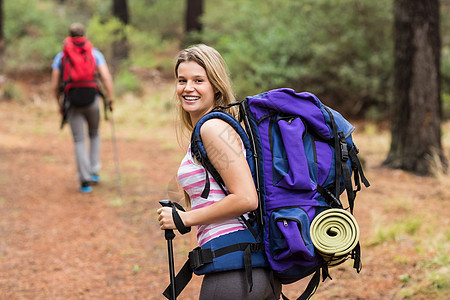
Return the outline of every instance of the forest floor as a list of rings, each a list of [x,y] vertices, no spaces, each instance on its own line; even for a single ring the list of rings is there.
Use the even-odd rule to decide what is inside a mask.
[[[0,100],[0,299],[164,299],[161,294],[169,281],[166,242],[157,222],[158,199],[176,198],[175,174],[184,151],[178,146],[173,124],[168,122],[152,122],[164,108],[144,112],[147,120],[135,117],[129,107],[147,107],[144,101],[152,101],[155,94],[171,97],[171,84],[155,84],[150,87],[154,89],[140,100],[125,98],[117,101],[114,126],[116,140],[112,139],[111,123],[103,121],[101,129],[103,168],[101,174],[103,181],[89,194],[79,194],[72,142],[68,126],[60,130],[56,105],[50,97],[48,82],[44,80],[21,83],[26,100]],[[320,285],[313,299],[450,299],[449,259],[450,175],[438,174],[434,177],[420,177],[398,170],[387,169],[381,166],[389,148],[389,132],[387,127],[364,122],[356,122],[355,140],[365,164],[365,172],[372,185],[358,194],[355,215],[361,229],[361,237],[363,269],[359,275],[355,272],[350,261],[330,270],[331,279]],[[187,253],[195,246],[195,233],[184,236],[177,235],[174,241],[176,270],[180,269],[187,257]],[[178,299],[197,299],[201,278],[195,277]],[[288,297],[294,298],[305,284],[301,282],[285,286],[283,290]],[[443,139],[446,155],[450,158],[450,123],[445,123]],[[114,140],[118,155],[115,161]]]

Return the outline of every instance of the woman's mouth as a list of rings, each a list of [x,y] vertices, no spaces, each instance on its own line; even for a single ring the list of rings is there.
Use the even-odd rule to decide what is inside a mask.
[[[196,101],[200,99],[200,97],[196,96],[183,96],[183,98],[187,101]]]

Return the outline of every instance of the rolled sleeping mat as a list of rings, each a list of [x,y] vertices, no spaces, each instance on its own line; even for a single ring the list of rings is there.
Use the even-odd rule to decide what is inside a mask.
[[[359,241],[360,232],[359,227],[354,216],[345,210],[333,208],[324,211],[315,217],[310,227],[310,233],[313,245],[322,257],[328,264],[329,268],[340,264],[344,262],[351,251],[355,248]]]

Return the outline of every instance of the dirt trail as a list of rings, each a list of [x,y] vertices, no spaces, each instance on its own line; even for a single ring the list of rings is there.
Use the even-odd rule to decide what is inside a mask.
[[[164,299],[161,295],[168,281],[166,243],[156,221],[157,201],[168,197],[167,193],[182,154],[178,147],[167,147],[151,134],[133,135],[117,126],[117,139],[123,187],[122,196],[118,194],[114,161],[108,123],[102,125],[103,144],[102,153],[104,165],[102,173],[103,181],[91,194],[83,195],[78,192],[71,138],[68,127],[59,132],[57,117],[47,105],[25,105],[2,101],[0,108],[0,299]],[[409,216],[432,218],[442,218],[442,226],[448,229],[449,212],[441,210],[444,204],[448,207],[450,193],[448,177],[437,179],[419,178],[402,172],[378,168],[383,153],[387,148],[385,138],[377,151],[374,139],[361,137],[365,146],[359,145],[366,161],[366,172],[372,184],[371,188],[359,194],[356,215],[362,231],[363,255],[363,271],[357,275],[348,262],[330,271],[333,279],[322,283],[314,299],[401,299],[401,289],[409,284],[401,280],[403,274],[409,274],[414,279],[419,279],[420,265],[416,263],[431,253],[416,253],[416,241],[407,235],[399,240],[374,246],[369,245],[379,224]],[[177,270],[183,264],[187,253],[195,244],[195,235],[188,237],[178,237],[174,240]],[[200,279],[195,277],[179,299],[197,299]],[[293,298],[302,284],[286,286],[285,293]],[[401,205],[403,197],[409,197],[408,203]]]
[[[123,184],[121,198],[118,192],[111,142],[108,138],[108,123],[103,124],[102,132],[107,139],[103,141],[102,154],[104,163],[103,182],[90,194],[82,195],[78,190],[71,138],[67,126],[61,133],[58,129],[57,116],[40,115],[40,109],[32,109],[11,103],[0,103],[0,133],[0,258],[0,299],[162,299],[159,295],[167,277],[165,260],[166,256],[164,239],[155,221],[155,210],[159,199],[167,198],[167,186],[178,163],[174,156],[174,151],[160,149],[158,142],[147,139],[131,142],[124,140],[118,131],[117,141]],[[142,165],[133,165],[140,160]]]

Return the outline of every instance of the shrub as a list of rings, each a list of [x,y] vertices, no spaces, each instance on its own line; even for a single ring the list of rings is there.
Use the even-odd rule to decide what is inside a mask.
[[[346,108],[352,113],[359,113],[372,104],[385,108],[391,99],[392,47],[392,0],[372,1],[343,0],[338,2],[323,0],[313,0],[293,1],[283,0],[272,2],[227,0],[208,4],[204,19],[205,27],[204,40],[222,52],[229,65],[237,94],[239,98],[274,88],[285,86],[300,90],[308,90],[325,98],[328,105],[339,105],[341,110]]]
[[[141,83],[139,79],[136,75],[131,72],[127,70],[122,70],[115,76],[114,80],[115,92],[116,92],[118,96],[124,95],[126,93],[140,94],[142,91]]]

